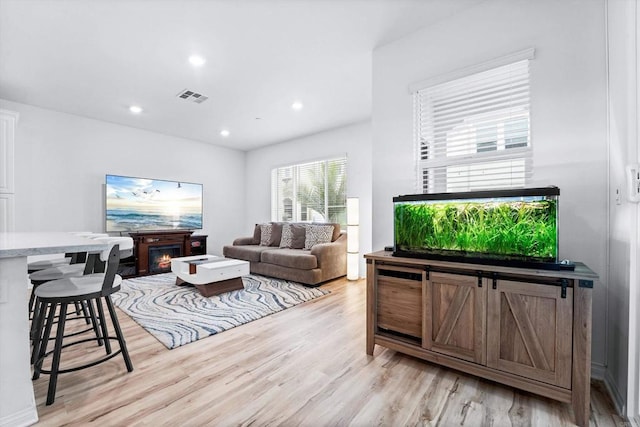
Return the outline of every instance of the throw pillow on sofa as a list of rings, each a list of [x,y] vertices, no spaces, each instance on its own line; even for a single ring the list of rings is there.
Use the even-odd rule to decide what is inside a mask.
[[[265,223],[260,225],[260,246],[279,246],[281,238],[282,230],[282,223]]]
[[[273,224],[267,223],[266,223],[258,225],[260,226],[260,245],[263,246],[270,246],[271,238],[273,230]]]
[[[306,228],[304,225],[298,224],[285,223],[282,227],[282,237],[280,243],[280,248],[304,249],[305,244]]]
[[[333,233],[334,229],[334,225],[307,225],[306,229],[305,240],[305,244],[304,249],[309,250],[316,244],[326,243],[330,243]]]

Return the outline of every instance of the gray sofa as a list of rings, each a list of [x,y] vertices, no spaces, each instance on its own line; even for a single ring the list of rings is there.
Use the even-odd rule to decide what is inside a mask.
[[[223,246],[224,257],[244,260],[249,262],[251,273],[284,279],[314,286],[335,278],[346,275],[346,246],[347,238],[346,233],[340,232],[340,224],[328,224],[334,226],[334,231],[330,242],[316,244],[309,250],[301,248],[280,248],[280,235],[269,245],[260,244],[259,225],[256,225],[256,230],[253,237],[243,237],[235,239],[232,246]],[[305,223],[293,223],[298,227],[307,227]]]

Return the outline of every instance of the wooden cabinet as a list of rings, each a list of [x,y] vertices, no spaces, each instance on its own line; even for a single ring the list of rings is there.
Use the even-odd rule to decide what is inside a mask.
[[[128,234],[134,239],[134,252],[136,267],[136,275],[140,276],[165,272],[170,271],[170,258],[187,256],[191,255],[191,249],[190,238],[193,231],[160,231],[156,232],[132,232]],[[155,255],[163,255],[163,260],[159,261]],[[153,254],[159,250],[163,250],[163,253]]]
[[[207,255],[207,235],[190,235],[190,255]]]
[[[487,366],[565,388],[571,388],[572,325],[573,287],[567,287],[563,294],[562,287],[545,284],[526,283],[503,280],[497,280],[496,289],[490,291],[488,303],[489,313],[487,339]]]
[[[572,403],[577,425],[586,426],[589,419],[591,328],[591,291],[597,276],[583,264],[577,263],[575,271],[550,271],[396,257],[382,251],[367,255],[367,325],[366,352],[371,355],[376,344],[436,363],[561,401]]]
[[[422,271],[414,269],[392,266],[384,266],[377,270],[378,297],[377,302],[377,325],[381,329],[406,335],[419,340],[422,336],[422,314],[423,306],[422,302],[423,282],[424,276]]]
[[[478,363],[485,364],[486,300],[486,279],[474,276],[446,273],[431,272],[426,288],[426,296],[424,300],[425,312],[423,347],[430,350]]]
[[[130,258],[121,261],[119,272],[122,276],[130,277],[161,273],[170,271],[170,258],[178,256],[203,255],[207,255],[207,235],[192,235],[192,231],[158,231],[156,232],[132,232],[128,234],[134,239],[134,255]],[[160,262],[163,264],[158,265],[157,255],[161,255]],[[159,249],[163,250],[167,253],[157,253]]]

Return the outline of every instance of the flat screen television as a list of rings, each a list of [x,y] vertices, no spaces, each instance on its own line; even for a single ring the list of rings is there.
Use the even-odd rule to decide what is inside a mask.
[[[202,229],[203,207],[203,185],[194,183],[113,175],[106,174],[106,201],[106,232],[174,230],[193,230]]]

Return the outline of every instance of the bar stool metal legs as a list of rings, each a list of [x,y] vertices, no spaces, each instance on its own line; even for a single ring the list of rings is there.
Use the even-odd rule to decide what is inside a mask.
[[[98,335],[104,343],[106,356],[88,363],[70,368],[60,369],[61,354],[63,349],[75,345],[95,340],[97,338],[87,338],[64,344],[67,315],[68,301],[45,302],[41,312],[48,310],[46,325],[42,331],[43,316],[38,315],[38,331],[42,333],[42,338],[34,344],[34,354],[37,350],[37,357],[34,364],[33,380],[39,379],[41,373],[50,375],[49,385],[46,404],[51,405],[54,401],[58,375],[91,367],[111,359],[121,353],[128,372],[133,372],[133,367],[122,331],[110,295],[106,295],[104,299],[108,309],[110,319],[115,332],[115,336],[108,336],[107,321],[100,297],[96,299],[98,310],[98,321],[102,332]],[[47,345],[52,332],[55,314],[59,306],[59,313],[53,351],[47,351]],[[42,368],[44,359],[52,355],[53,357],[50,371]],[[109,340],[117,340],[120,348],[113,352]]]
[[[122,279],[116,272],[119,258],[118,245],[115,245],[105,257],[108,261],[106,272],[86,275],[81,277],[61,279],[48,282],[38,287],[36,294],[38,301],[38,311],[35,319],[34,346],[32,356],[34,363],[33,380],[38,379],[41,373],[50,374],[46,404],[50,405],[54,403],[58,377],[59,374],[72,372],[94,366],[122,354],[128,373],[134,370],[111,297],[111,294],[119,290]],[[104,344],[106,355],[90,362],[77,366],[60,369],[63,348],[95,340]],[[92,328],[96,337],[82,339],[64,344],[64,340],[79,333],[65,335],[65,328],[67,321],[67,307],[78,303],[87,310],[92,318]],[[56,313],[58,313],[57,325],[53,350],[49,351],[47,349],[55,321]],[[116,336],[109,336],[107,320],[103,306],[103,298]],[[52,361],[50,370],[43,369],[44,359],[52,355]],[[111,346],[111,340],[118,342],[119,348],[114,352]],[[95,302],[97,311],[92,306]]]

